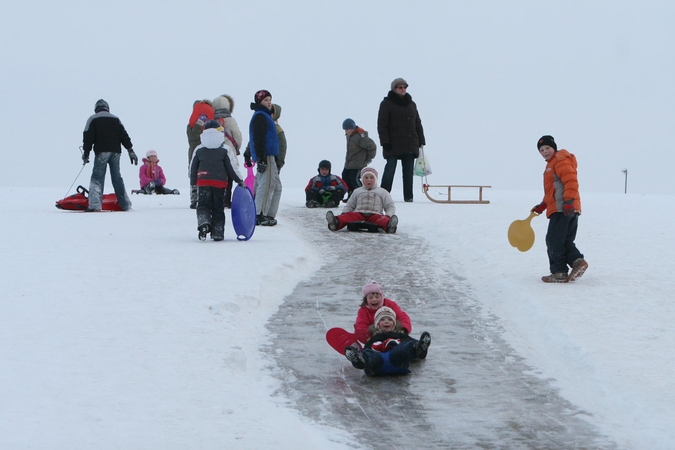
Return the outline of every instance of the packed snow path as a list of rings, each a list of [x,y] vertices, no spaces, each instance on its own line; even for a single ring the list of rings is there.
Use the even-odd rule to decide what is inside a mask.
[[[404,223],[396,235],[328,231],[323,218],[325,210],[299,209],[284,219],[306,224],[305,239],[315,243],[316,250],[325,264],[311,279],[299,284],[267,325],[273,335],[267,350],[276,357],[284,396],[289,397],[303,414],[315,421],[350,430],[360,446],[377,449],[406,448],[509,449],[613,449],[618,447],[582,418],[586,413],[559,396],[549,381],[540,379],[501,337],[497,321],[485,315],[471,296],[471,280],[453,276],[452,267],[436,267],[424,257],[430,243],[406,233]],[[411,375],[369,378],[329,347],[324,338],[327,328],[341,327],[351,331],[360,301],[360,287],[371,279],[383,284],[386,297],[395,300],[412,318],[414,338],[426,329],[433,337],[427,360],[411,364]]]

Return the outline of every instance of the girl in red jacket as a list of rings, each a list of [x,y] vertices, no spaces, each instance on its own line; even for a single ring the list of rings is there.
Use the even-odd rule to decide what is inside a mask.
[[[413,331],[410,318],[399,306],[395,301],[384,297],[382,286],[374,280],[362,287],[363,299],[361,305],[358,311],[356,321],[354,325],[356,338],[362,343],[366,343],[371,338],[374,331],[375,321],[375,314],[378,309],[384,306],[392,309],[395,313],[397,324],[405,333],[409,334]]]

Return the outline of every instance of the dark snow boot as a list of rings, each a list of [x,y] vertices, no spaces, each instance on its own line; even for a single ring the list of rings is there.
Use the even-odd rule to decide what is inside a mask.
[[[421,335],[419,340],[417,344],[416,355],[418,359],[425,359],[431,342],[431,337],[429,333],[425,331]]]
[[[398,221],[398,217],[396,215],[392,215],[389,222],[388,222],[386,230],[387,233],[396,233]]]
[[[366,365],[362,352],[357,349],[353,347],[349,346],[350,347],[346,347],[344,352],[345,356],[352,364],[354,368],[361,369],[365,369]]]
[[[198,227],[199,234],[198,235],[199,240],[204,241],[205,241],[207,236],[210,232],[211,228],[209,224],[203,224]]]

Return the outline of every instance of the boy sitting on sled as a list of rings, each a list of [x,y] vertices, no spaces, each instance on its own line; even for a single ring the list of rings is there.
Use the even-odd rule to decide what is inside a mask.
[[[396,313],[390,308],[383,306],[376,311],[375,318],[375,332],[373,336],[365,345],[363,351],[351,346],[345,348],[345,356],[355,368],[364,370],[365,374],[371,376],[393,374],[402,374],[409,373],[408,367],[410,362],[417,359],[425,359],[431,342],[431,335],[426,331],[421,334],[419,341],[409,336],[396,321]]]
[[[388,233],[396,233],[398,219],[395,214],[396,208],[390,193],[377,185],[378,172],[373,167],[365,167],[361,172],[363,186],[356,189],[349,198],[343,210],[342,214],[335,216],[332,211],[328,211],[326,217],[330,231],[336,231],[351,223],[360,221],[373,223]]]
[[[140,185],[143,193],[148,194],[154,192],[157,194],[179,194],[179,191],[175,189],[169,189],[165,187],[166,179],[163,170],[159,164],[158,156],[156,150],[149,150],[146,154],[146,158],[143,158],[143,164],[139,169],[139,173]]]
[[[332,208],[338,206],[347,191],[346,185],[342,179],[335,175],[331,174],[331,161],[323,160],[319,163],[318,170],[319,174],[310,179],[305,189],[306,195],[306,207],[311,208],[321,207]]]

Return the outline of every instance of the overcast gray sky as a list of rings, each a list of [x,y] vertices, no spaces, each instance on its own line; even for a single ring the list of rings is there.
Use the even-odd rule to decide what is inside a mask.
[[[304,186],[322,158],[332,160],[334,173],[341,173],[345,150],[341,121],[350,116],[377,140],[376,120],[378,107],[394,77],[404,77],[421,114],[434,175],[428,178],[431,184],[487,184],[500,189],[540,189],[544,163],[534,145],[542,134],[554,134],[559,146],[578,155],[581,192],[624,192],[624,169],[628,169],[628,193],[671,193],[670,173],[675,163],[670,133],[675,119],[673,77],[675,4],[669,1],[515,1],[439,2],[367,1],[318,2],[305,0],[240,2],[137,1],[95,2],[65,0],[58,2],[6,2],[0,21],[2,92],[0,109],[5,160],[0,169],[0,184],[7,186],[50,186],[67,188],[81,167],[79,148],[84,124],[98,98],[106,99],[128,129],[138,155],[155,148],[172,187],[187,185],[187,142],[185,131],[193,100],[228,93],[235,98],[234,116],[246,136],[251,112],[248,106],[256,89],[268,89],[284,111],[280,121],[289,142],[287,164],[281,176],[287,187]],[[123,174],[129,190],[137,185],[137,169],[123,159]],[[88,186],[90,164],[78,181]],[[374,166],[381,170],[384,165],[380,148]],[[401,191],[399,166],[393,190]]]

